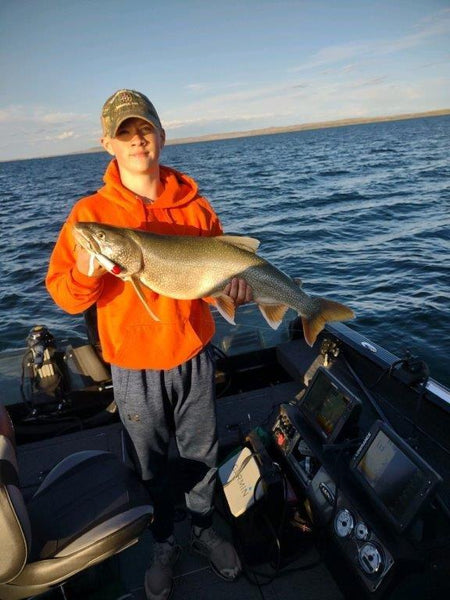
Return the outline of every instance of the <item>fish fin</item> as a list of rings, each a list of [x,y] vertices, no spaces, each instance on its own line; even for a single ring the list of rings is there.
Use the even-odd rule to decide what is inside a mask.
[[[267,322],[273,329],[277,329],[281,323],[285,314],[289,307],[283,304],[258,304],[258,307]]]
[[[243,236],[222,235],[218,238],[219,240],[229,244],[243,249],[250,252],[255,253],[259,247],[260,241],[254,238]]]
[[[228,296],[224,294],[219,294],[221,295],[215,296],[216,303],[216,307],[219,312],[225,320],[227,320],[231,324],[235,325],[235,311],[236,307],[234,301]]]
[[[332,321],[344,321],[354,318],[354,312],[348,307],[340,303],[322,298],[313,298],[317,304],[317,310],[309,317],[302,316],[302,320],[304,337],[308,345],[312,347],[315,342],[317,337],[324,327],[327,322]]]
[[[130,277],[129,280],[132,284],[136,293],[149,314],[155,321],[160,321],[160,320],[153,312],[150,308],[145,297],[139,282],[135,277]]]

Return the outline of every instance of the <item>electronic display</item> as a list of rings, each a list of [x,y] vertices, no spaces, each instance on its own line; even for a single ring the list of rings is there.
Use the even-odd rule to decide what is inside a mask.
[[[326,441],[330,443],[336,439],[350,419],[354,420],[359,411],[361,403],[339,380],[328,371],[320,367],[316,373],[307,391],[299,403],[299,409],[303,416],[315,431]]]
[[[435,471],[385,423],[377,421],[370,431],[351,463],[351,467],[356,476],[366,489],[377,505],[395,526],[400,531],[406,528],[415,516],[434,487],[442,479]]]

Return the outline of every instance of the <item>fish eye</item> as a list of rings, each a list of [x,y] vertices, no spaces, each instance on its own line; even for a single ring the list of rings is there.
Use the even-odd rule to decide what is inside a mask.
[[[105,233],[103,231],[99,231],[97,235],[98,239],[103,240],[105,239]]]

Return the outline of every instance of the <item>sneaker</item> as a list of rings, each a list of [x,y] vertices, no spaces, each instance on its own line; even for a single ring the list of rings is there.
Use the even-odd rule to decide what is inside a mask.
[[[174,536],[172,536],[162,543],[154,542],[154,548],[153,561],[151,565],[147,570],[145,574],[145,591],[147,600],[167,600],[171,595],[173,588],[173,568],[179,557],[181,552],[181,547],[175,544]]]
[[[211,527],[204,529],[193,527],[191,535],[191,548],[196,552],[209,559],[210,565],[214,572],[225,580],[232,581],[237,578],[242,569],[241,562],[232,544],[219,536],[215,530]]]

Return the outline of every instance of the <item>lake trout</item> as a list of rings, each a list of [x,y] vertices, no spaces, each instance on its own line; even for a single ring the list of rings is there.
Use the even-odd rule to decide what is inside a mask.
[[[219,311],[226,320],[234,325],[235,307],[233,300],[222,292],[233,277],[243,278],[252,288],[254,299],[268,324],[275,329],[279,326],[288,308],[292,308],[301,316],[305,339],[311,347],[327,321],[343,321],[354,317],[353,311],[343,304],[322,298],[309,296],[300,288],[301,282],[292,279],[256,253],[260,241],[250,237],[225,235],[213,237],[163,235],[135,229],[117,227],[93,222],[79,222],[74,225],[75,240],[114,275],[132,283],[139,297],[153,319],[158,320],[146,301],[141,284],[159,294],[181,300],[214,297]]]

